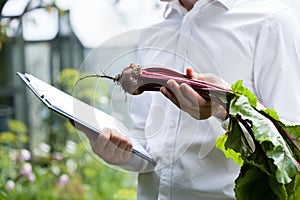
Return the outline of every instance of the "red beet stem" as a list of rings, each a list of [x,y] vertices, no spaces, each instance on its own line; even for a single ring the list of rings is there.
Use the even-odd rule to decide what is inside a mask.
[[[229,106],[224,102],[222,102],[218,95],[228,96],[233,94],[231,90],[203,81],[190,78],[184,74],[166,68],[156,67],[149,67],[139,71],[139,75],[136,77],[134,77],[138,79],[138,86],[128,92],[135,95],[143,93],[145,91],[159,91],[162,86],[167,86],[167,81],[171,79],[174,80],[180,84],[185,83],[189,85],[204,98],[215,102],[221,105],[225,108]],[[129,86],[121,84],[125,91],[125,87]],[[122,74],[121,77],[122,80]]]
[[[215,85],[211,83],[200,80],[191,79],[190,77],[186,75],[175,71],[170,69],[159,67],[151,67],[143,69],[142,76],[149,76],[153,75],[155,79],[155,76],[159,76],[163,79],[173,79],[177,81],[179,83],[186,83],[192,86],[197,85],[201,87],[207,87],[211,86],[211,90],[212,89],[218,90],[226,92],[231,92],[231,90]]]

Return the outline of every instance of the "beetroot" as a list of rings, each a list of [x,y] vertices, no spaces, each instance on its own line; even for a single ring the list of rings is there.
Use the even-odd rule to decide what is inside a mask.
[[[184,74],[177,72],[173,70],[161,67],[153,67],[143,68],[140,66],[135,64],[131,64],[124,68],[122,72],[114,77],[109,76],[105,74],[101,75],[97,74],[88,75],[81,78],[76,82],[75,87],[77,83],[83,79],[90,77],[107,78],[112,80],[120,84],[124,91],[128,93],[133,95],[137,95],[141,94],[145,91],[159,91],[162,86],[168,87],[166,82],[171,79],[174,80],[180,84],[185,83],[189,85],[203,97],[207,100],[211,100],[223,105],[224,109],[225,108],[229,107],[225,104],[230,100],[227,98],[232,98],[232,91],[210,83],[204,81],[193,79]]]

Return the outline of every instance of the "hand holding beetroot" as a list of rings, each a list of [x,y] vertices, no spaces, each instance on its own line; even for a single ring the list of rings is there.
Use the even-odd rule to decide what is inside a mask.
[[[208,100],[202,97],[202,96],[186,83],[179,84],[174,80],[172,79],[167,82],[167,87],[163,86],[160,91],[168,98],[178,107],[189,114],[196,119],[206,119],[212,116],[214,116],[222,120],[224,120],[227,116],[227,111],[221,106],[213,101]],[[186,76],[191,78],[191,79],[208,82],[230,90],[230,85],[220,78],[212,74],[198,74],[193,72],[192,68],[186,68]]]

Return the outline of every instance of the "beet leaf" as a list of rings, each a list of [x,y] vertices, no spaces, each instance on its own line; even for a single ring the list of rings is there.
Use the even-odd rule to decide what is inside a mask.
[[[300,158],[300,124],[290,122],[280,119],[276,111],[265,108],[258,103],[255,95],[242,85],[242,81],[239,81],[232,86],[232,91],[236,96],[231,99],[229,107],[229,124],[226,133],[218,138],[216,143],[216,147],[223,151],[226,157],[230,157],[241,166],[241,170],[239,176],[236,180],[235,190],[236,198],[239,199],[300,199],[300,166],[299,162]]]

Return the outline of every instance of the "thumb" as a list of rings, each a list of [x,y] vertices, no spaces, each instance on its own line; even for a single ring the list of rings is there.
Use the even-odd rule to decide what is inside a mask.
[[[204,78],[200,75],[202,74],[195,73],[193,69],[191,67],[187,67],[186,70],[186,76],[188,76],[190,78],[198,80],[202,80],[203,82]]]

